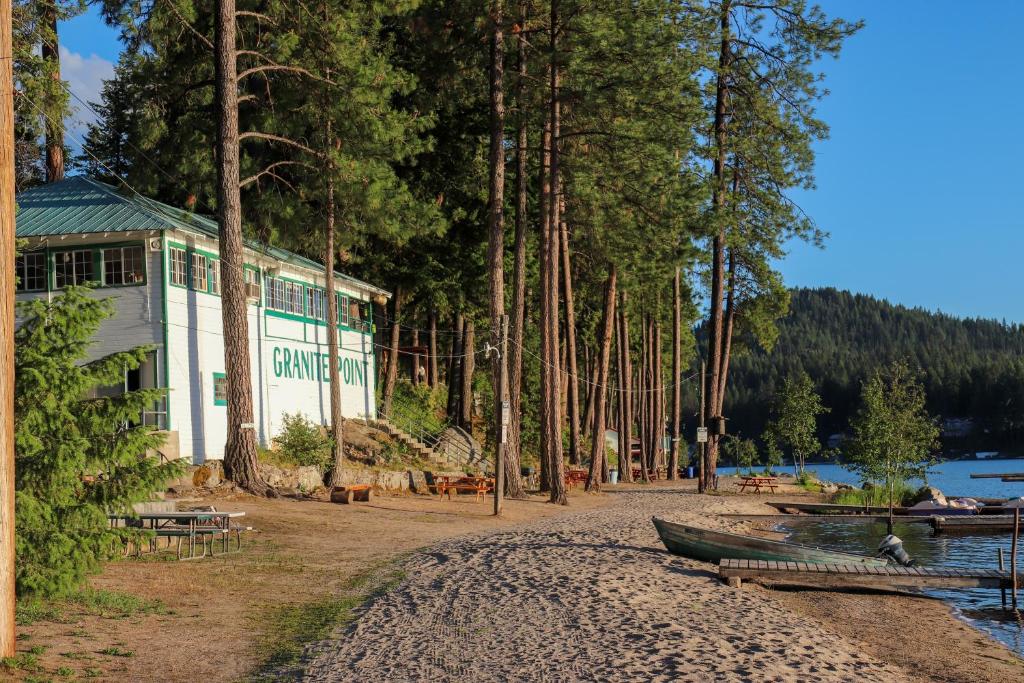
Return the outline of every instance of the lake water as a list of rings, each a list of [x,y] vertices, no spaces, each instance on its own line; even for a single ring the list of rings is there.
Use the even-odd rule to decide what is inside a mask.
[[[894,533],[901,538],[908,553],[921,565],[950,568],[998,568],[997,549],[1002,547],[1008,563],[1011,542],[1009,533],[969,536],[951,535],[933,535],[928,524],[895,524]],[[992,589],[928,591],[928,593],[949,601],[960,617],[1004,643],[1024,657],[1024,617],[1001,605],[1000,592]],[[1024,472],[1024,460],[952,461],[937,465],[928,478],[929,484],[951,495],[1006,498],[1024,495],[1024,483],[1004,483],[998,479],[970,479],[969,473]],[[798,522],[778,525],[779,530],[788,532],[788,539],[799,543],[863,554],[873,554],[879,542],[886,534],[885,522]],[[823,480],[858,485],[858,477],[837,465],[815,465],[808,467]],[[721,474],[733,474],[734,468],[718,468]],[[775,470],[793,472],[792,467]],[[912,623],[913,615],[908,615],[908,621]]]

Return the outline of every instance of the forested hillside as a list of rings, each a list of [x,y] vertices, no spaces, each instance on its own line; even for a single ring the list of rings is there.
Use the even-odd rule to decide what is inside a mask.
[[[872,297],[829,288],[793,290],[790,314],[779,322],[779,339],[770,352],[755,350],[735,357],[727,403],[731,432],[753,437],[761,432],[769,399],[784,378],[803,369],[812,377],[831,412],[820,419],[822,435],[843,431],[857,405],[861,383],[873,369],[894,359],[904,359],[921,370],[932,414],[945,418],[973,418],[974,434],[959,441],[946,437],[945,444],[979,448],[1014,446],[1024,437],[1024,327],[991,320],[965,319],[896,305]]]

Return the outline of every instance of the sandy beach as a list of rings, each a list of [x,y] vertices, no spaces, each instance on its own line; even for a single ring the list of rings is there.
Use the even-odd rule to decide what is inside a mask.
[[[813,604],[760,588],[728,589],[719,582],[711,565],[666,554],[649,522],[650,515],[743,531],[742,523],[726,523],[714,513],[743,511],[760,504],[746,497],[716,497],[653,491],[622,493],[613,509],[592,511],[525,524],[513,530],[446,541],[412,558],[406,582],[371,604],[353,627],[334,641],[320,644],[306,674],[310,681],[380,680],[397,681],[443,680],[522,681],[821,680],[894,681],[918,679],[924,672],[894,659],[842,628],[831,628]],[[972,670],[970,680],[998,680],[1003,674],[1020,675],[1020,663],[1005,648],[978,635],[1000,666]],[[944,621],[950,618],[942,604],[918,598],[867,597],[869,603],[890,599],[929,603]]]

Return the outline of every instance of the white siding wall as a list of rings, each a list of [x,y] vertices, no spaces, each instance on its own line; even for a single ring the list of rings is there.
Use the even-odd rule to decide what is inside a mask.
[[[214,373],[224,373],[220,296],[168,284],[167,311],[171,399],[170,404],[171,428],[179,433],[181,455],[197,461],[222,458],[226,439],[226,406],[214,404]],[[330,423],[330,391],[324,372],[328,350],[325,326],[277,316],[261,306],[250,304],[248,318],[255,414],[259,442],[268,446],[280,428],[282,414],[299,412],[319,424]],[[340,332],[343,415],[347,417],[373,417],[375,409],[374,379],[375,370],[371,335],[345,329]],[[167,241],[214,253],[217,246],[212,240],[170,233]],[[279,263],[281,276],[322,286],[322,275]],[[366,295],[341,286],[338,291],[366,300]]]
[[[74,236],[66,239],[51,238],[45,242],[51,250],[83,249],[98,245],[117,243],[137,242],[144,246],[146,258],[146,281],[144,285],[94,289],[93,296],[99,298],[109,298],[114,300],[114,315],[103,322],[86,359],[90,361],[117,352],[125,351],[139,346],[163,344],[162,324],[161,265],[161,253],[150,249],[150,241],[157,238],[122,234],[106,236],[99,235]],[[59,292],[17,293],[17,301],[60,296]],[[35,251],[45,243],[38,240],[32,240],[26,249]]]

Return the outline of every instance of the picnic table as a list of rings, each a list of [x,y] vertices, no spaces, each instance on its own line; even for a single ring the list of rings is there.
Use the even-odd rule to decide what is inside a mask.
[[[667,468],[663,467],[659,467],[648,470],[648,478],[651,480],[667,479]],[[632,467],[632,475],[634,480],[641,480],[644,471],[638,467]]]
[[[442,475],[435,477],[435,487],[439,495],[439,499],[443,499],[446,492],[450,501],[452,498],[452,491],[465,491],[474,492],[476,502],[482,501],[486,494],[494,490],[494,478],[478,476]]]
[[[769,490],[771,493],[775,493],[777,485],[775,477],[757,476],[744,476],[741,482],[736,483],[740,492],[745,492],[748,488],[759,494],[762,488]]]
[[[565,481],[567,488],[572,489],[577,483],[585,483],[589,476],[589,471],[585,469],[570,468],[565,471]]]
[[[177,555],[179,560],[199,559],[207,555],[207,538],[210,543],[210,554],[214,555],[214,543],[216,538],[221,537],[223,553],[238,552],[241,548],[241,532],[252,529],[235,524],[231,521],[245,516],[245,512],[235,511],[196,510],[192,511],[166,511],[108,515],[111,525],[116,527],[120,522],[125,526],[138,528],[155,532],[156,538],[177,539]],[[230,535],[235,534],[236,543],[234,551],[230,551]],[[188,556],[182,555],[182,540],[187,542]],[[196,540],[202,544],[202,555],[196,555]],[[155,550],[155,539],[151,544],[151,549]]]

